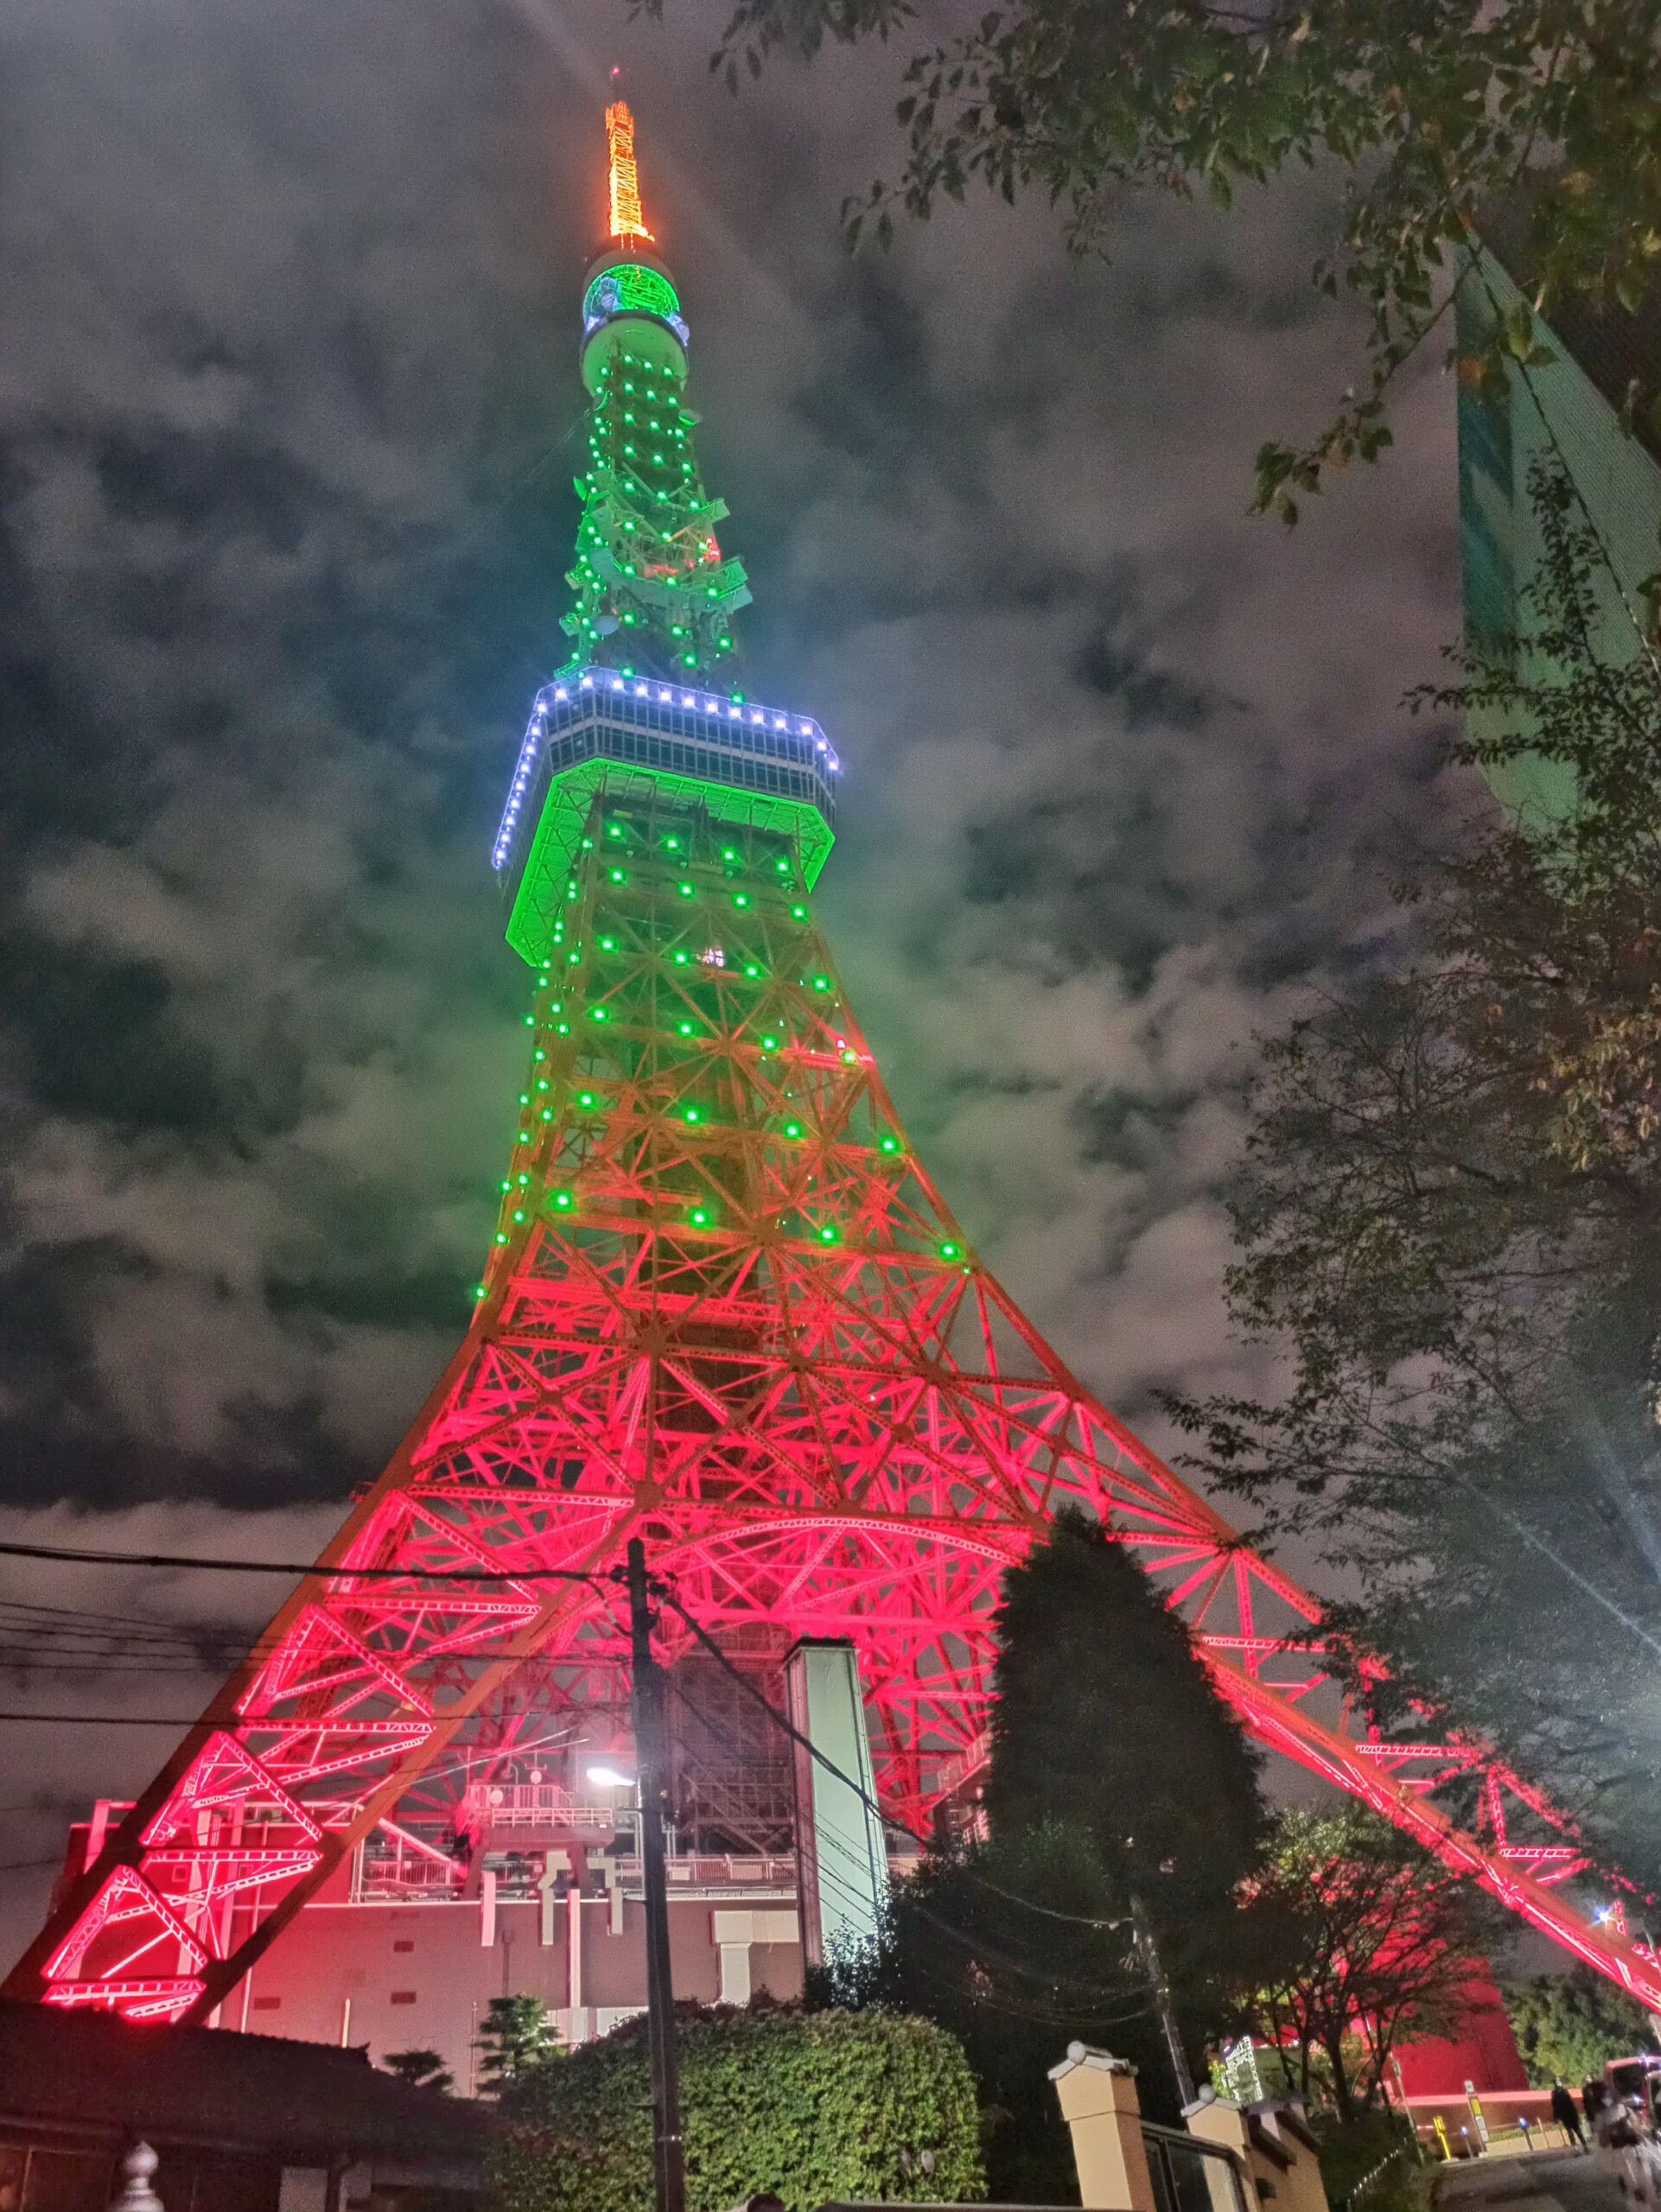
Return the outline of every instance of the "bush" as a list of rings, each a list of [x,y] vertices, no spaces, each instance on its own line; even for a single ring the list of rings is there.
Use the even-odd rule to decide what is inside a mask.
[[[1588,2076],[1601,2076],[1606,2060],[1658,2048],[1652,2022],[1636,2003],[1585,1967],[1564,1974],[1544,1975],[1510,1986],[1503,1993],[1505,2008],[1531,2087],[1549,2087],[1557,2075],[1575,2088]]]
[[[923,2019],[869,2010],[856,2014],[757,2005],[743,2011],[681,2005],[677,2014],[689,2212],[722,2212],[756,2191],[774,2191],[792,2212],[809,2212],[829,2199],[956,2200],[979,2195],[982,2184],[975,2087],[960,2044],[948,2033]],[[492,2152],[492,2178],[501,2212],[637,2212],[652,2200],[652,2113],[645,2018],[523,2075],[502,2096],[503,2123]]]

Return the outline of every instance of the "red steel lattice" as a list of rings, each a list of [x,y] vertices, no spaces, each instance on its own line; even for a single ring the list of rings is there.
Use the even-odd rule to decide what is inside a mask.
[[[1591,1923],[1551,1886],[1587,1863],[1569,1827],[1479,1745],[1378,1738],[1325,1669],[1314,1600],[1236,1534],[1071,1376],[982,1264],[913,1154],[811,917],[793,845],[633,775],[598,789],[538,984],[519,1138],[488,1279],[468,1338],[381,1478],[58,1909],[7,1991],[154,2017],[204,2019],[347,1852],[394,1812],[442,1881],[444,1853],[413,1834],[442,1797],[420,1796],[454,1745],[486,1761],[521,1742],[531,1708],[514,1695],[528,1669],[567,1701],[618,1696],[627,1650],[606,1589],[538,1581],[423,1582],[424,1574],[610,1567],[634,1533],[716,1638],[779,1649],[799,1634],[853,1637],[861,1655],[883,1803],[913,1826],[975,1770],[982,1754],[998,1580],[1066,1500],[1101,1516],[1190,1621],[1216,1681],[1255,1736],[1360,1796],[1651,2006],[1661,2005],[1661,1972],[1618,1923]],[[1481,1833],[1461,1832],[1429,1793],[1454,1777],[1477,1783]],[[1543,1840],[1511,1840],[1518,1816]]]
[[[891,1815],[916,1827],[982,1764],[999,1579],[1068,1500],[1101,1517],[1187,1619],[1216,1683],[1255,1736],[1362,1798],[1653,2009],[1661,2008],[1661,1967],[1618,1914],[1591,1922],[1554,1887],[1588,1864],[1571,1825],[1480,1744],[1382,1738],[1325,1664],[1317,1603],[1235,1532],[1076,1382],[977,1257],[909,1147],[807,903],[829,841],[834,760],[811,722],[589,667],[541,694],[512,783],[495,861],[519,887],[508,934],[538,969],[527,1077],[492,1262],[468,1334],[388,1467],[138,1802],[94,1840],[4,1993],[150,2018],[205,2019],[347,1855],[372,1840],[430,1895],[461,1879],[455,1851],[493,1772],[545,1741],[549,1718],[623,1705],[627,1650],[606,1585],[533,1580],[552,1569],[605,1575],[638,1533],[694,1617],[735,1656],[775,1658],[799,1636],[851,1637],[860,1653],[879,1789]],[[572,632],[666,675],[710,668],[748,591],[739,563],[721,563],[684,409],[684,332],[668,283],[613,290],[585,325],[584,378],[593,400]],[[596,266],[626,275],[643,227],[627,110],[608,112],[616,250]],[[665,535],[700,543],[720,573],[697,589],[648,553]],[[1466,1831],[1432,1797],[1451,1783],[1478,1808]]]

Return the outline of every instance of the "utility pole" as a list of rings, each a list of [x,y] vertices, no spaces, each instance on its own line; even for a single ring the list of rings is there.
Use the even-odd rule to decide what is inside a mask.
[[[1141,1954],[1175,2078],[1181,2106],[1185,2109],[1195,2102],[1196,2090],[1179,2031],[1169,1987],[1150,1923],[1140,1897],[1133,1893],[1130,1899],[1137,1948]]]
[[[644,1543],[637,1536],[627,1543],[627,1560],[633,1649],[633,1693],[646,1924],[649,2042],[653,2120],[653,2162],[656,2212],[685,2212],[685,2194],[665,1865],[665,1832],[668,1802],[668,1773],[665,1744],[661,1672],[652,1655]]]

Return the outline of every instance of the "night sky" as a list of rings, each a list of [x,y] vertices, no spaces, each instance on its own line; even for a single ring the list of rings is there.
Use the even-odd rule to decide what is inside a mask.
[[[1127,200],[1112,264],[1069,263],[1048,211],[977,200],[852,262],[837,236],[840,200],[893,168],[898,52],[837,53],[729,99],[704,66],[726,7],[669,3],[666,25],[629,24],[620,0],[12,0],[0,30],[0,565],[4,959],[0,963],[0,1067],[9,1181],[0,1261],[0,1533],[85,1543],[309,1558],[398,1439],[464,1326],[514,1121],[526,975],[505,946],[487,852],[532,691],[560,664],[578,452],[577,283],[600,232],[608,70],[623,64],[647,211],[690,315],[701,458],[756,595],[742,623],[751,696],[818,715],[845,764],[840,842],[818,894],[847,983],[917,1143],[981,1250],[1074,1366],[1154,1442],[1169,1442],[1149,1394],[1244,1381],[1219,1299],[1228,1243],[1217,1193],[1238,1135],[1252,1035],[1389,939],[1388,872],[1474,800],[1397,702],[1458,629],[1452,387],[1431,359],[1401,395],[1396,452],[1283,531],[1244,517],[1257,443],[1314,427],[1358,369],[1358,327],[1308,286],[1335,205],[1333,179],[1247,199],[1234,217]],[[0,1726],[0,1959],[32,1932],[68,1804],[136,1788],[171,1745],[165,1731]],[[6,1566],[0,1596],[252,1628],[283,1586]],[[5,1708],[189,1715],[211,1684],[188,1654],[172,1673],[0,1674]]]

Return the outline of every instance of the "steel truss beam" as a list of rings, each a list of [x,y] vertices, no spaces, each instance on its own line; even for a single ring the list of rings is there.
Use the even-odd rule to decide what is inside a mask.
[[[1187,1618],[1217,1684],[1253,1735],[1359,1796],[1654,2010],[1661,2007],[1661,1968],[1616,1921],[1590,1923],[1556,1886],[1588,1864],[1572,1825],[1477,1742],[1382,1738],[1327,1667],[1318,1603],[1224,1522],[1074,1379],[979,1261],[913,1152],[810,912],[797,849],[780,836],[665,804],[646,776],[620,774],[600,787],[529,1015],[531,1058],[493,1257],[468,1336],[385,1472],[142,1796],[63,1894],[5,1993],[153,2017],[205,2020],[301,1908],[383,1821],[396,1821],[443,1878],[442,1819],[464,1752],[475,1778],[595,1698],[621,1706],[627,1647],[610,1586],[464,1579],[557,1568],[606,1573],[637,1533],[692,1614],[733,1648],[775,1655],[801,1634],[852,1637],[862,1656],[880,1793],[894,1818],[916,1826],[982,1764],[999,1579],[1068,1501],[1102,1518]],[[1434,1800],[1450,1779],[1475,1792],[1477,1819],[1461,1829]]]

